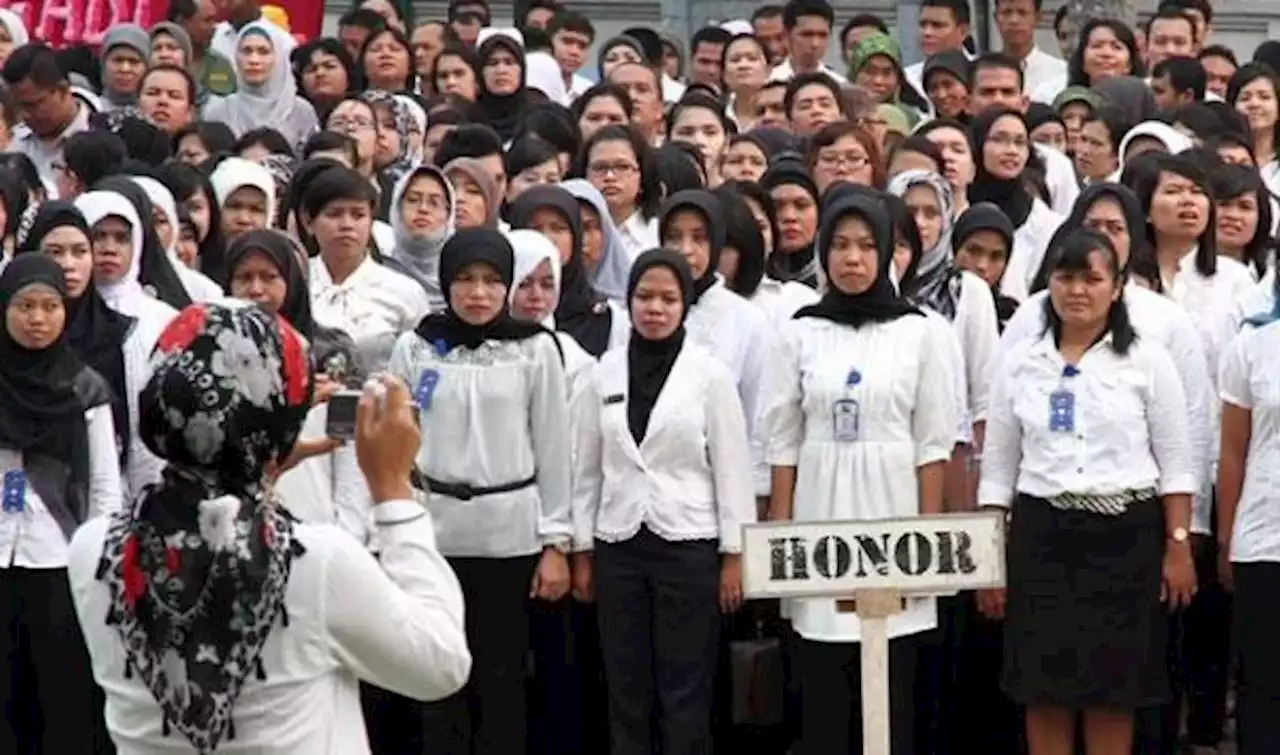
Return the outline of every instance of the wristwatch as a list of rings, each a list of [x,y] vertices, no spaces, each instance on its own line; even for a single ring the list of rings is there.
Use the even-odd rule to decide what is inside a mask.
[[[1179,526],[1173,529],[1169,535],[1169,539],[1176,543],[1181,544],[1186,543],[1190,537],[1187,528]]]

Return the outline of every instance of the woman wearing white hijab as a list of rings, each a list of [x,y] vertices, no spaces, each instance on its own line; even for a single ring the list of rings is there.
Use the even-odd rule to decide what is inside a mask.
[[[533,90],[537,90],[543,93],[550,102],[567,108],[571,102],[560,67],[551,54],[540,51],[526,53],[526,88]]]
[[[288,58],[292,45],[286,34],[268,21],[255,21],[241,29],[237,38],[235,61],[237,76],[237,91],[218,101],[212,102],[204,109],[203,120],[224,122],[238,137],[255,128],[270,127],[280,132],[291,145],[301,145],[319,128],[317,116],[312,105],[298,94],[296,82]]]
[[[239,157],[229,157],[220,162],[210,176],[210,180],[220,212],[222,234],[228,249],[236,238],[251,230],[270,228],[276,215],[276,184],[268,169],[257,163]]]
[[[410,116],[409,128],[404,138],[406,142],[406,157],[411,164],[416,164],[423,161],[423,147],[428,120],[426,111],[423,107],[414,97],[404,94],[394,94],[394,99],[403,106]]]
[[[111,308],[123,314],[136,318],[159,332],[176,314],[176,310],[147,293],[139,281],[143,248],[143,225],[135,207],[126,197],[113,191],[90,191],[77,197],[74,202],[90,227],[95,261],[95,284],[99,293]],[[104,261],[113,257],[120,259],[124,274],[117,274],[116,266],[106,266]],[[117,237],[118,225],[113,226],[112,220],[120,221],[127,234],[127,242]]]
[[[586,376],[595,361],[572,336],[555,328],[555,310],[560,298],[561,267],[558,249],[547,237],[536,231],[523,229],[508,231],[506,235],[514,251],[514,275],[508,293],[508,301],[512,317],[518,320],[538,322],[556,334],[563,356],[569,396],[574,394],[580,378]]]
[[[1120,167],[1110,180],[1118,183],[1127,161],[1141,154],[1162,149],[1169,154],[1178,154],[1195,146],[1190,138],[1170,125],[1159,121],[1146,121],[1136,125],[1127,132],[1120,142],[1117,152]],[[1134,148],[1143,142],[1148,142],[1148,146],[1140,151]]]
[[[161,234],[158,228],[157,233],[171,263],[192,301],[197,302],[217,301],[225,296],[222,287],[201,273],[189,267],[180,260],[176,252],[177,244],[181,231],[175,201],[171,192],[158,180],[144,176],[129,176],[146,193],[154,208],[163,214],[168,228],[168,235]]]

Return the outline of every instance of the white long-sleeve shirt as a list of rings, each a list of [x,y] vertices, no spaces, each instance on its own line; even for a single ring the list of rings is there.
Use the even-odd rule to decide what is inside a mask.
[[[506,558],[538,553],[545,546],[571,540],[571,439],[566,376],[556,342],[540,334],[520,341],[487,341],[474,350],[458,347],[443,356],[414,332],[404,334],[395,345],[387,371],[402,378],[413,389],[421,410],[422,443],[416,461],[421,472],[436,482],[493,488],[534,478],[534,483],[512,491],[478,496],[466,501],[433,492],[428,501],[445,556]],[[424,375],[435,385],[424,397]]]
[[[135,317],[135,322],[122,346],[127,397],[129,450],[123,477],[125,499],[130,500],[150,484],[159,482],[166,462],[153,454],[143,441],[139,433],[139,395],[152,375],[151,356],[157,339],[170,322],[175,311],[166,304],[158,308],[148,308]]]
[[[464,630],[464,605],[458,581],[437,549],[431,518],[416,501],[389,501],[373,508],[382,549],[377,561],[358,542],[332,525],[296,523],[294,533],[306,552],[293,561],[284,601],[290,623],[273,627],[261,654],[266,681],[249,676],[232,712],[237,735],[219,744],[219,755],[368,755],[370,750],[360,702],[359,683],[363,681],[420,701],[442,699],[462,688],[472,667]],[[111,598],[107,586],[95,577],[110,519],[101,517],[85,524],[73,539],[68,571],[72,594],[98,683],[106,691],[106,723],[120,755],[190,755],[192,745],[177,731],[164,735],[163,716],[152,694],[136,674],[126,674],[124,649],[116,628],[105,623]]]
[[[628,426],[628,358],[624,348],[606,353],[574,400],[573,411],[578,434],[574,492],[575,550],[590,550],[594,538],[615,543],[630,539],[644,526],[667,541],[717,539],[723,553],[741,552],[741,525],[755,521],[754,491],[751,481],[751,451],[742,408],[730,372],[704,348],[686,342],[677,358],[653,408],[642,443],[637,445]]]
[[[1200,478],[1193,459],[1182,385],[1166,350],[1156,342],[1138,338],[1123,357],[1114,351],[1110,333],[1084,354],[1073,377],[1063,376],[1067,366],[1050,335],[1018,344],[1007,354],[995,378],[988,412],[979,497],[980,505],[1009,506],[1018,492],[1046,500],[1066,493],[1108,495],[1154,487],[1161,495],[1197,492]],[[1062,389],[1074,395],[1073,426],[1068,431],[1051,428],[1051,395]]]
[[[1273,322],[1262,327],[1245,327],[1227,347],[1222,364],[1219,386],[1222,402],[1250,411],[1251,423],[1244,478],[1236,512],[1230,549],[1232,562],[1280,562],[1280,362],[1275,357],[1280,351],[1280,326]]]
[[[961,287],[954,318],[951,322],[963,354],[963,365],[967,394],[963,397],[970,423],[982,422],[986,416],[991,378],[997,363],[1000,336],[994,298],[985,282],[971,273],[963,272],[960,277]]]
[[[348,443],[329,453],[306,459],[280,476],[274,486],[275,492],[280,495],[285,507],[299,519],[306,522],[335,524],[371,550],[375,549],[373,539],[377,529],[373,525],[372,510],[373,502],[366,482],[357,465],[353,443]],[[329,405],[325,403],[312,407],[304,422],[298,440],[319,440],[325,437]]]
[[[317,322],[344,331],[354,340],[364,365],[380,370],[391,346],[399,335],[416,327],[429,312],[430,303],[422,286],[407,276],[380,264],[369,255],[342,283],[335,283],[321,256],[311,259],[309,284],[314,317]]]
[[[1037,197],[1025,222],[1015,230],[1013,247],[1000,286],[1001,293],[1020,302],[1027,299],[1031,284],[1042,263],[1051,239],[1065,218],[1051,209]]]
[[[1215,401],[1207,361],[1198,332],[1185,311],[1171,300],[1137,284],[1131,283],[1125,287],[1123,295],[1133,327],[1140,339],[1146,339],[1163,347],[1170,357],[1181,383],[1186,402],[1181,410],[1185,415],[1190,438],[1194,471],[1198,482],[1207,479],[1213,432],[1211,402]],[[1044,306],[1047,291],[1041,291],[1029,298],[1007,322],[1001,341],[1001,351],[1003,355],[1025,341],[1039,340],[1045,327]],[[1207,523],[1207,512],[1193,512],[1193,531],[1199,532],[1201,524]]]
[[[68,562],[68,540],[62,529],[27,479],[24,490],[24,501],[20,512],[0,511],[0,568],[58,569],[66,567]],[[88,518],[117,512],[123,504],[122,486],[113,417],[110,404],[101,404],[85,412],[89,461]],[[0,449],[0,478],[9,472],[24,469],[22,453],[13,449]]]

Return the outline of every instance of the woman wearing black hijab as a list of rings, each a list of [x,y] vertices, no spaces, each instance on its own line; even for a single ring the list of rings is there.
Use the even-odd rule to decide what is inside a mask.
[[[578,431],[578,489],[588,492],[574,501],[581,511],[575,539],[575,592],[597,595],[602,648],[608,686],[612,748],[615,753],[649,753],[651,741],[662,742],[665,753],[711,752],[711,718],[721,613],[733,613],[741,604],[741,525],[755,520],[749,437],[732,377],[716,357],[687,338],[684,325],[695,294],[694,274],[680,253],[658,248],[640,255],[631,268],[628,291],[632,330],[627,349],[608,352],[573,405]]]
[[[818,221],[820,197],[817,187],[803,163],[798,160],[780,160],[770,168],[760,182],[773,201],[778,225],[778,236],[774,240],[773,249],[766,260],[765,272],[768,277],[779,282],[797,281],[816,289],[818,285],[818,264],[813,250]]]
[[[722,205],[714,195],[704,190],[687,190],[670,196],[659,215],[659,235],[664,247],[682,253],[694,277],[693,292],[686,323],[691,340],[710,351],[730,372],[744,410],[748,431],[754,441],[766,359],[770,351],[771,330],[763,310],[729,290],[716,272],[720,254],[725,242]],[[767,496],[767,475],[762,463],[757,460],[757,494]]]
[[[555,313],[555,328],[572,336],[586,352],[598,358],[613,344],[620,341],[627,325],[625,316],[612,308],[606,300],[593,289],[583,261],[581,219],[581,211],[577,200],[566,190],[557,186],[535,186],[522,193],[509,207],[511,229],[529,228],[541,232],[556,244],[560,254],[561,271],[560,298]]]
[[[439,279],[447,301],[445,311],[426,316],[414,331],[403,334],[395,344],[387,370],[405,381],[416,394],[423,441],[415,462],[430,493],[426,504],[436,525],[437,542],[459,579],[465,597],[467,638],[474,660],[467,688],[457,697],[429,709],[427,741],[464,740],[460,752],[488,755],[524,753],[526,745],[525,688],[529,635],[526,609],[530,597],[557,602],[569,591],[568,555],[572,539],[570,428],[566,378],[556,337],[539,324],[514,320],[507,310],[508,290],[513,283],[515,254],[503,234],[483,228],[456,232],[441,251]],[[472,709],[469,723],[460,708]]]
[[[13,259],[0,275],[0,307],[5,317],[0,333],[0,441],[0,465],[3,475],[0,539],[8,556],[0,574],[6,596],[1,619],[7,631],[0,632],[0,703],[10,713],[0,725],[0,752],[95,753],[107,740],[86,649],[79,630],[66,575],[69,543],[76,529],[91,517],[118,510],[123,503],[109,385],[74,354],[66,331],[67,281],[58,263],[45,255],[25,254]]]
[[[890,275],[894,247],[892,223],[882,202],[859,192],[850,192],[825,206],[818,252],[829,288],[818,304],[800,310],[793,321],[783,325],[769,369],[769,404],[764,416],[767,461],[772,465],[771,520],[824,521],[884,519],[942,512],[943,472],[956,440],[957,420],[948,335],[896,294]],[[861,737],[859,716],[853,696],[858,687],[860,624],[856,614],[840,612],[832,600],[799,599],[784,601],[798,637],[792,669],[801,686],[803,735],[792,751],[798,755],[856,752]],[[937,612],[933,598],[910,599],[890,625],[889,662],[893,678],[913,679],[919,635],[937,626]],[[915,702],[911,683],[892,688],[892,754],[914,754]]]
[[[1030,139],[1025,117],[1012,109],[995,107],[987,110],[975,117],[970,126],[970,134],[974,147],[976,177],[967,190],[969,203],[992,202],[1010,218],[1015,230],[1015,242],[1001,286],[1002,293],[1020,301],[1028,297],[1029,287],[1044,257],[1050,238],[1063,219],[1044,202],[1043,185],[1027,176],[1043,177],[1044,169]]]
[[[110,308],[98,293],[93,278],[93,260],[90,228],[82,213],[70,203],[55,200],[43,204],[23,237],[20,252],[43,252],[59,264],[67,281],[66,332],[69,345],[78,358],[103,377],[111,390],[113,422],[128,490],[135,492],[158,480],[163,464],[136,439],[137,416],[136,397],[150,375],[149,360],[161,323],[145,323]]]
[[[92,190],[113,192],[126,198],[137,210],[142,227],[142,246],[138,282],[160,301],[178,310],[185,308],[192,301],[185,286],[175,270],[152,225],[153,206],[145,191],[134,181],[124,176],[110,176],[96,183]]]
[[[496,131],[504,143],[510,142],[514,137],[528,106],[529,99],[525,83],[527,66],[524,49],[520,42],[503,33],[496,33],[480,45],[476,54],[476,72],[478,96],[473,110],[476,122],[488,124]]]

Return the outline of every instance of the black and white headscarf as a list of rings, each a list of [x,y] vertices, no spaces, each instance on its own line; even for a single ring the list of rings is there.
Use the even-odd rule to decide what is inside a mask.
[[[198,304],[186,308],[159,337],[153,359],[154,374],[140,395],[139,431],[150,450],[169,462],[161,482],[144,490],[131,509],[116,514],[109,528],[97,576],[108,585],[112,599],[106,622],[117,628],[127,655],[126,677],[136,672],[163,710],[165,734],[175,726],[201,755],[213,752],[224,738],[235,737],[231,712],[250,674],[266,679],[260,656],[274,625],[288,622],[284,599],[292,563],[304,550],[295,538],[293,517],[270,500],[264,480],[268,463],[285,457],[293,447],[310,404],[312,382],[305,340],[282,319],[251,305]]]

